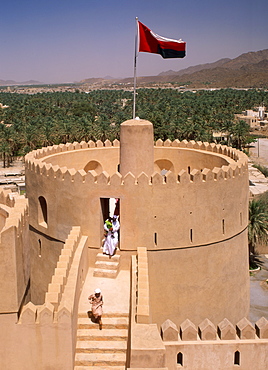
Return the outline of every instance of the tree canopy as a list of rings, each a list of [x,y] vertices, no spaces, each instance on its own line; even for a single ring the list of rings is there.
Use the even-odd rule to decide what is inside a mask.
[[[0,152],[7,162],[14,156],[23,155],[32,150],[45,146],[76,141],[103,140],[101,141],[119,139],[120,124],[126,120],[132,118],[133,93],[129,91],[117,90],[94,90],[88,93],[59,92],[39,93],[32,95],[13,93],[0,92],[0,103],[9,107],[0,109]],[[203,90],[194,93],[189,91],[182,92],[176,89],[157,89],[137,89],[136,114],[141,118],[153,122],[155,138],[164,140],[168,139],[213,141],[213,131],[228,132],[229,144],[241,149],[246,141],[249,133],[249,128],[244,121],[236,121],[234,115],[246,109],[251,109],[262,104],[268,106],[268,93],[260,90],[238,90],[226,89],[213,91]]]

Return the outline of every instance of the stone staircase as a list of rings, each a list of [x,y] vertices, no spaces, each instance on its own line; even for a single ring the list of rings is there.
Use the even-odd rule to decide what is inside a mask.
[[[100,253],[98,253],[96,257],[95,268],[93,275],[95,277],[116,278],[118,274],[119,270],[120,255],[117,254],[111,257],[107,255]]]
[[[124,370],[126,367],[127,340],[128,334],[128,314],[103,314],[102,319],[103,327],[100,331],[98,324],[92,322],[91,318],[86,314],[79,314],[77,332],[77,339],[74,370],[86,370],[90,369],[101,370]]]

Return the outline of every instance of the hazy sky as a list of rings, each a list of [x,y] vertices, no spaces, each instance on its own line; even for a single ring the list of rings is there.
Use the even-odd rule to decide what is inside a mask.
[[[159,35],[176,39],[182,38],[186,43],[186,57],[182,59],[164,59],[159,55],[144,53],[139,53],[137,64],[137,76],[154,75],[171,69],[176,71],[193,65],[215,61],[222,58],[234,58],[245,52],[268,49],[268,4],[266,0],[108,0],[0,0],[0,79],[10,79],[20,82],[32,79],[47,83],[79,81],[91,77],[103,77],[109,75],[115,77],[133,77],[134,42],[136,29],[135,17]]]

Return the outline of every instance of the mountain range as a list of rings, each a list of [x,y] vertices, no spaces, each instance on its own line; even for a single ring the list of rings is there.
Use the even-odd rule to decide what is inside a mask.
[[[42,84],[41,82],[33,80],[31,80],[23,82],[17,82],[13,80],[4,80],[0,79],[0,86],[6,86],[23,85],[37,85]]]
[[[169,83],[185,86],[192,88],[225,88],[229,87],[240,88],[268,88],[268,49],[258,51],[245,53],[233,59],[227,58],[221,59],[213,63],[201,64],[177,71],[170,70],[165,72],[163,72],[156,76],[150,76],[138,77],[137,82],[139,86],[151,86],[152,84],[165,85]],[[133,83],[133,77],[129,78],[107,80],[103,79],[97,83],[102,83],[102,85],[114,83],[126,84]],[[83,83],[93,83],[92,79],[86,79],[80,82]]]
[[[137,85],[140,87],[156,85],[160,87],[169,85],[180,86],[192,88],[226,88],[230,87],[237,88],[268,88],[268,49],[255,52],[250,52],[242,54],[234,59],[224,58],[212,63],[201,64],[176,71],[171,70],[163,72],[155,76],[142,76],[137,78]],[[96,88],[120,84],[121,87],[133,84],[133,77],[123,78],[114,78],[107,76],[103,78],[88,78],[81,81],[78,84],[93,86]],[[24,82],[18,82],[11,80],[0,80],[0,86],[19,85],[37,85],[42,83],[33,80]]]

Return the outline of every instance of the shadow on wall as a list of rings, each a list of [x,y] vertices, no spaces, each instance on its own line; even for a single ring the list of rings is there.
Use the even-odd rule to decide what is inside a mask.
[[[86,166],[84,167],[84,171],[86,172],[94,170],[98,175],[103,171],[101,164],[98,162],[93,160],[93,161],[88,162]]]
[[[175,172],[174,171],[174,166],[172,162],[168,160],[164,159],[161,159],[154,162],[154,171],[158,172],[164,175],[167,171]]]

